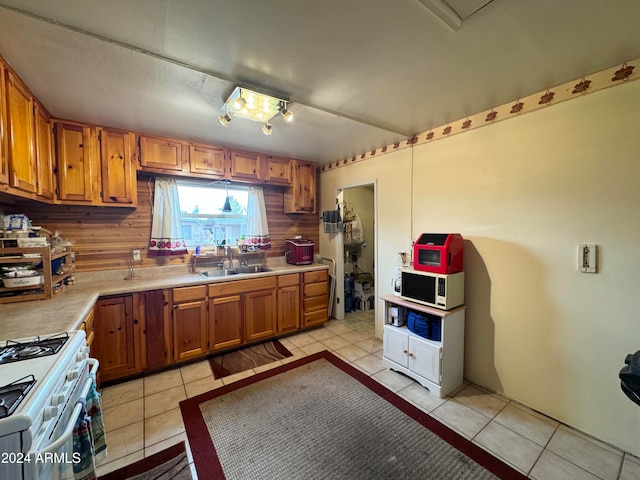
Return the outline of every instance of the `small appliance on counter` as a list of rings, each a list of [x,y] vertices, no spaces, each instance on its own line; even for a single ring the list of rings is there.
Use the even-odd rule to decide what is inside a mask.
[[[314,259],[314,243],[308,239],[296,238],[291,239],[286,239],[286,245],[285,256],[287,264],[298,265],[303,265],[312,264]]]
[[[386,308],[388,308],[388,320],[391,325],[398,327],[402,326],[406,324],[406,311],[405,307],[396,305],[390,305]]]
[[[454,233],[422,233],[414,244],[414,249],[413,266],[415,270],[443,274],[451,274],[463,271],[463,238],[460,234]]]

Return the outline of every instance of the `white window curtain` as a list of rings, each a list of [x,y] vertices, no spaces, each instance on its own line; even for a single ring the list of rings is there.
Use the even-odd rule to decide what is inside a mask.
[[[183,235],[179,199],[176,181],[156,178],[153,203],[153,214],[151,236],[149,243],[148,252],[148,256],[174,256],[188,254]]]
[[[266,210],[264,199],[263,190],[261,187],[250,187],[248,194],[247,217],[245,239],[245,244],[251,246],[256,246],[261,249],[270,249],[271,245],[268,228]]]

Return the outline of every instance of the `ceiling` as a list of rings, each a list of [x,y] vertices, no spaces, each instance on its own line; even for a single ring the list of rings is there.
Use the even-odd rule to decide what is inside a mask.
[[[589,74],[640,57],[640,3],[636,0],[330,0],[319,1],[281,0],[259,1],[237,0],[0,0],[0,53],[55,117],[304,159],[323,165],[395,143],[419,133]],[[272,136],[262,135],[261,124],[237,117],[227,129],[217,121],[224,101],[237,84],[273,92],[289,100],[296,119],[288,125],[275,116]]]

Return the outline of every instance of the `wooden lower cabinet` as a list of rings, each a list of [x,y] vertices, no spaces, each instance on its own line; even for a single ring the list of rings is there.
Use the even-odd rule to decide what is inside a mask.
[[[277,302],[276,289],[271,289],[255,292],[246,293],[244,297],[245,311],[245,338],[246,342],[251,342],[272,337],[276,335]]]
[[[281,334],[295,331],[299,329],[300,325],[300,274],[289,274],[278,276],[278,285],[277,300],[278,304],[277,311],[277,334]]]
[[[277,306],[277,278],[272,276],[259,278],[219,283],[209,285],[209,350],[213,351],[231,347],[275,336],[276,332]]]
[[[91,352],[100,362],[100,380],[110,381],[132,376],[143,371],[152,371],[185,361],[203,357],[210,353],[234,348],[272,338],[307,327],[320,325],[327,321],[327,271],[313,271],[300,274],[288,274],[144,292],[100,298],[80,327],[86,332]]]
[[[130,295],[101,298],[97,301],[95,308],[94,328],[95,338],[94,344],[96,358],[100,361],[101,381],[108,381],[136,374],[142,371],[139,346],[140,338],[140,328],[139,321],[134,313],[134,296]]]
[[[244,343],[243,330],[242,298],[241,295],[231,295],[209,299],[209,347],[211,351],[229,348],[240,345]]]
[[[207,312],[206,285],[178,288],[173,289],[173,353],[174,361],[178,362],[205,355],[207,351]]]
[[[141,343],[142,370],[147,370],[159,368],[166,366],[172,363],[171,349],[172,342],[170,324],[170,290],[154,290],[140,293]]]
[[[86,345],[90,348],[90,352],[89,356],[93,356],[95,347],[93,345],[95,337],[94,324],[94,317],[95,319],[94,309],[91,309],[85,318],[82,323],[81,328],[86,334]]]
[[[302,323],[301,327],[305,328],[320,325],[328,321],[328,274],[327,270],[320,270],[303,273],[303,308]]]

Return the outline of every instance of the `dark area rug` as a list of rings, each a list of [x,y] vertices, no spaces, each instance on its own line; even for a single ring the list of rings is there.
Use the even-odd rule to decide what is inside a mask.
[[[209,360],[215,380],[231,375],[286,358],[292,356],[292,353],[277,340],[273,340],[261,344],[255,345],[238,350],[213,356]]]
[[[192,477],[184,442],[182,442],[160,452],[127,466],[99,477],[99,480],[122,480],[126,479],[145,480],[192,480]]]
[[[454,480],[525,479],[523,475],[414,406],[366,375],[327,351],[315,354],[238,381],[182,402],[180,406],[196,469],[199,478],[254,479],[412,479]]]

